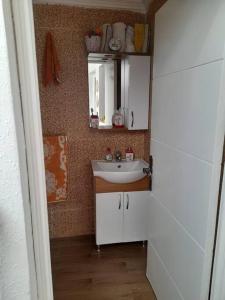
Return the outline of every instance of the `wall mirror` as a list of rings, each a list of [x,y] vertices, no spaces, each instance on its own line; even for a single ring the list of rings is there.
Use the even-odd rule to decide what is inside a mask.
[[[122,105],[121,104],[121,60],[119,56],[113,55],[89,54],[88,59],[88,75],[89,97],[89,112],[90,116],[94,116],[98,117],[98,128],[105,129],[112,127],[112,117],[115,111],[120,109]],[[90,122],[90,126],[93,127],[91,124]]]
[[[113,129],[117,130],[122,128],[126,130],[147,130],[149,122],[149,95],[150,73],[150,56],[144,55],[113,54],[109,53],[105,54],[101,53],[90,53],[88,57],[88,70],[89,92],[89,105],[90,127],[94,128],[105,129],[113,128]]]

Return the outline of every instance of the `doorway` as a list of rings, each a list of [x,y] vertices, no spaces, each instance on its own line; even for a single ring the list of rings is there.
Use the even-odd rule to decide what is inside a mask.
[[[28,124],[33,124],[33,120],[37,120],[34,116],[39,109],[38,100],[36,104],[36,111],[34,111],[32,107],[29,107],[28,101],[24,106],[23,102],[24,117],[29,116],[29,119],[26,119],[27,125],[27,130],[26,137],[28,144],[28,158],[33,156],[31,149],[35,149],[38,148],[38,142],[40,142],[42,138],[41,136],[40,115],[37,123],[39,127],[35,129],[33,128],[29,128]],[[48,235],[45,231],[47,227],[46,220],[46,215],[44,220],[37,220],[37,228],[43,228],[38,232],[36,232],[36,236],[33,237],[36,239],[36,252],[40,251],[39,243],[41,244],[40,237],[44,238],[44,244],[48,245],[47,238],[48,240]],[[43,154],[39,148],[40,153],[34,156],[36,160],[37,158],[39,165],[30,159],[30,165],[33,165],[34,169],[33,170],[36,175],[38,169],[40,173],[38,178],[42,177],[42,182],[36,182],[36,186],[41,187],[45,186],[43,179]],[[37,212],[40,213],[40,218],[43,218],[43,214],[46,214],[47,210],[44,204],[41,210],[40,207],[33,207],[33,214],[37,216]],[[22,46],[19,42],[18,50],[19,54],[19,62],[21,65],[21,54],[27,52],[20,50],[27,46],[27,49],[30,49],[28,44],[26,44],[27,38],[23,39],[24,43]],[[42,266],[43,267],[42,271],[40,267],[39,272],[44,271],[47,276],[48,280],[48,284],[50,284],[49,280],[51,277],[49,273],[49,268],[45,269],[46,264],[46,260]],[[22,16],[27,9],[26,5],[20,7],[20,4],[14,3],[14,10],[17,5],[18,12],[22,12]],[[20,21],[19,24],[23,23],[21,18],[15,10],[14,13],[15,18],[15,22]],[[48,257],[49,255],[48,251],[48,247],[46,246],[42,258]],[[17,26],[16,32],[17,38],[21,37],[20,26]],[[25,81],[29,83],[31,78],[36,80],[33,76],[31,71],[27,73],[31,75],[29,80],[27,77]],[[216,176],[218,173],[218,169],[215,169],[213,174],[215,175],[215,181],[218,181],[218,176]],[[31,4],[29,8],[28,20],[32,21],[31,14]],[[33,90],[36,92],[36,99],[38,99],[37,94],[38,96],[38,90],[36,85]],[[35,60],[32,55],[31,66],[33,68],[35,64],[34,65]],[[34,96],[33,92],[28,89],[27,94]],[[43,194],[41,196],[46,202],[46,199],[44,195],[46,191],[42,190]],[[33,197],[38,190],[33,189]],[[207,279],[203,280],[205,285],[208,283]],[[25,58],[29,58],[29,54],[25,57],[23,57],[25,63]],[[40,266],[42,260],[40,255],[39,257],[40,261]],[[34,45],[34,40],[32,37],[31,39],[29,39],[33,41],[33,47]],[[33,133],[33,141],[31,135],[28,134]],[[21,80],[25,79],[21,75]],[[32,71],[36,72],[35,67]],[[215,222],[214,218],[211,223]],[[40,164],[42,158],[42,162],[40,166]],[[39,242],[38,239],[38,234],[39,236]],[[42,281],[39,277],[40,282]],[[57,248],[57,245],[54,246]],[[35,208],[37,209],[35,212]],[[47,288],[46,290],[48,290],[48,286]],[[32,177],[30,174],[31,178],[32,179]],[[24,93],[23,96],[24,99]],[[49,263],[48,259],[47,260]],[[49,299],[51,298],[46,298]]]

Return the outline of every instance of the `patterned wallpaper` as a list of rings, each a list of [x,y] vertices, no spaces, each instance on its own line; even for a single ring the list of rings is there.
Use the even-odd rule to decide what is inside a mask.
[[[98,10],[67,6],[49,5],[36,4],[34,7],[34,12],[37,58],[39,77],[42,119],[43,131],[44,135],[67,135],[69,151],[68,158],[68,198],[66,202],[49,204],[48,208],[49,212],[49,223],[50,235],[52,238],[90,234],[94,232],[94,200],[90,159],[103,159],[106,147],[110,147],[114,150],[115,147],[124,152],[127,146],[132,146],[137,158],[148,158],[149,146],[149,137],[148,133],[141,132],[125,133],[117,133],[91,130],[88,126],[88,92],[87,69],[87,55],[84,43],[84,36],[87,31],[104,23],[120,21],[130,24],[137,22],[144,22],[144,16],[140,14],[124,11],[102,10]],[[46,88],[42,85],[43,62],[45,43],[45,36],[47,31],[51,31],[54,39],[62,69],[61,76],[62,82],[59,86],[53,85]]]

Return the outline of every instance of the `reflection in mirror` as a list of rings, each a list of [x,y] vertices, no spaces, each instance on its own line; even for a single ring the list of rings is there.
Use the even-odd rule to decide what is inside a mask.
[[[89,92],[89,112],[97,118],[98,115],[99,128],[108,128],[112,127],[112,117],[115,111],[120,108],[120,69],[118,73],[118,69],[120,68],[120,61],[114,60],[108,59],[110,60],[102,60],[96,61],[88,60],[88,70]]]

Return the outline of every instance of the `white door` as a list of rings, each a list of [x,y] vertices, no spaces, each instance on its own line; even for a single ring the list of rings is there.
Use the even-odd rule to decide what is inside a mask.
[[[96,194],[96,245],[116,243],[122,242],[123,222],[123,193],[116,192],[118,193],[100,193]]]
[[[224,131],[224,105],[225,101],[224,92],[225,83],[224,78],[225,0],[207,0],[169,0],[156,15],[155,36],[152,112],[151,151],[153,158],[153,183],[148,215],[149,223],[149,241],[147,275],[155,291],[158,300],[208,300],[209,279],[211,263],[214,227],[215,223]]]
[[[123,233],[124,238],[124,242],[141,241],[145,241],[147,238],[147,204],[149,192],[147,191],[141,191],[139,192],[128,192],[124,193],[124,235]]]
[[[129,55],[126,60],[125,67],[125,84],[126,88],[125,97],[126,117],[127,121],[126,125],[129,130],[148,129],[149,95],[150,69],[150,56],[131,56]]]

